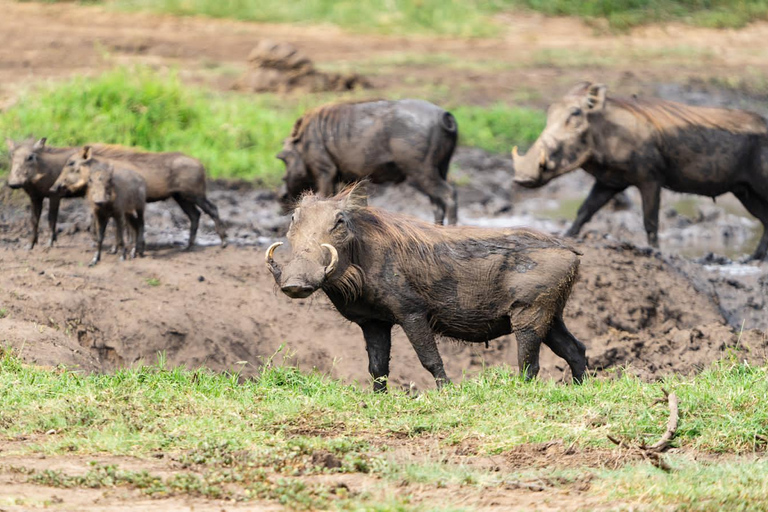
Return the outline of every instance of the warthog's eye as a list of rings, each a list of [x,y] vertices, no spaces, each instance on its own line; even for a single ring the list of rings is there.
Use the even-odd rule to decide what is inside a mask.
[[[571,109],[570,115],[571,117],[575,117],[580,115],[582,114],[582,110],[580,108],[576,107],[575,107]]]
[[[336,219],[336,221],[333,227],[332,227],[330,231],[333,231],[345,224],[345,219],[344,219],[343,215],[338,215]]]
[[[26,162],[31,162],[35,160],[35,155],[33,154],[31,154],[26,157]]]

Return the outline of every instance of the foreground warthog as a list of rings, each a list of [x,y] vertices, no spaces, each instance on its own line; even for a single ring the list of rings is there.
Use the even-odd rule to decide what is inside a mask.
[[[369,358],[369,370],[374,379],[374,391],[385,391],[389,367],[392,326],[400,325],[410,340],[422,364],[434,377],[439,388],[448,381],[435,341],[436,335],[472,342],[484,342],[514,332],[518,342],[518,363],[527,378],[535,377],[539,369],[539,349],[542,342],[567,361],[577,382],[582,380],[586,368],[585,347],[566,328],[561,316],[578,271],[579,259],[575,251],[550,236],[524,229],[491,229],[437,226],[368,206],[364,187],[358,185],[324,201],[312,193],[304,196],[294,211],[288,235],[292,248],[292,259],[282,266],[273,260],[273,252],[281,243],[275,243],[266,251],[266,264],[283,292],[291,298],[305,298],[321,288],[342,315],[362,328]]]
[[[99,161],[93,158],[91,147],[86,147],[82,154],[82,161],[79,166],[88,168],[87,197],[91,206],[96,225],[97,235],[97,250],[90,264],[92,267],[100,261],[104,236],[109,219],[114,218],[116,225],[116,248],[122,262],[126,257],[126,248],[124,242],[124,233],[126,222],[131,228],[134,245],[131,254],[132,258],[143,254],[144,244],[144,213],[146,202],[146,184],[143,178],[133,170],[115,167],[107,161]]]
[[[284,142],[284,148],[276,157],[286,163],[285,184],[280,193],[281,202],[287,207],[308,189],[327,197],[333,195],[336,184],[353,182],[366,177],[373,183],[396,182],[407,182],[428,196],[433,205],[435,222],[441,225],[447,213],[448,224],[455,224],[457,219],[456,191],[446,180],[450,161],[456,145],[458,130],[454,117],[448,112],[426,101],[409,99],[397,101],[377,101],[333,104],[322,106],[307,113],[296,121],[291,134]]]
[[[566,235],[575,236],[586,222],[616,194],[632,185],[638,187],[642,198],[645,228],[649,243],[658,247],[658,218],[661,188],[714,197],[731,191],[764,226],[764,233],[752,258],[764,259],[768,249],[768,126],[759,115],[747,111],[689,106],[666,101],[606,97],[606,85],[582,83],[549,108],[546,128],[524,157],[513,150],[516,183],[528,187],[540,187],[556,177],[581,167],[597,179]]]
[[[31,139],[18,143],[6,138],[6,142],[10,153],[11,168],[8,182],[9,186],[14,189],[24,189],[30,198],[31,204],[31,236],[27,249],[32,249],[38,241],[38,227],[44,199],[49,198],[48,222],[51,233],[48,246],[52,247],[56,240],[56,226],[59,206],[61,198],[59,194],[50,192],[51,187],[59,176],[66,160],[75,152],[77,148],[46,148],[46,138],[42,138],[36,141]],[[84,191],[77,195],[84,195]]]
[[[225,228],[219,217],[217,207],[206,198],[205,169],[199,161],[182,153],[157,153],[143,152],[120,146],[95,144],[90,146],[95,156],[108,161],[118,168],[134,170],[145,179],[147,190],[147,203],[173,198],[189,218],[191,223],[188,248],[193,247],[198,227],[200,215],[199,207],[214,220],[216,229],[223,246],[227,246],[227,237]],[[68,156],[61,164],[64,168],[49,188],[51,194],[70,196],[84,195],[88,180],[88,167],[78,166],[78,161],[82,159],[76,148],[49,148],[38,153],[37,161],[50,167],[48,155],[58,151],[67,152]]]

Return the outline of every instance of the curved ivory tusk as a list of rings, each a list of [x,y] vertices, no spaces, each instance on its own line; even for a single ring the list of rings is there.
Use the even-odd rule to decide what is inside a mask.
[[[547,160],[546,153],[544,149],[541,150],[540,162],[540,166],[541,168],[545,168],[547,163]]]
[[[273,264],[273,254],[276,248],[284,244],[282,243],[284,242],[274,242],[266,251],[265,256],[265,260],[268,267],[271,267]]]
[[[518,147],[519,146],[514,146],[512,150],[512,152],[513,160],[517,160],[519,158]]]
[[[325,272],[326,276],[332,274],[335,270],[338,263],[338,253],[334,246],[330,244],[321,244],[321,247],[327,248],[331,255],[331,261],[327,267],[326,265]]]

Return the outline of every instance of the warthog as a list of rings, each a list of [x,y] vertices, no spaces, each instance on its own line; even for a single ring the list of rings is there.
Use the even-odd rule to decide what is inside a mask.
[[[285,183],[280,193],[281,201],[286,208],[306,190],[311,190],[327,197],[333,195],[336,183],[346,183],[365,178],[374,183],[394,182],[399,183],[405,181],[428,196],[434,208],[435,223],[442,224],[446,215],[449,224],[455,224],[457,219],[456,191],[446,180],[450,161],[456,145],[458,130],[454,117],[448,112],[427,101],[408,99],[397,101],[376,101],[333,104],[322,106],[307,113],[296,121],[291,134],[284,142],[284,148],[276,157],[286,163]]]
[[[193,246],[200,217],[198,207],[213,218],[223,246],[226,246],[226,231],[219,217],[217,207],[206,198],[205,169],[199,161],[181,153],[150,153],[119,146],[93,144],[92,148],[95,156],[109,160],[117,167],[133,169],[143,177],[147,184],[147,201],[151,202],[174,198],[191,220],[189,246]],[[37,141],[29,140],[17,144],[8,140],[8,145],[11,152],[11,171],[8,184],[13,188],[25,188],[32,202],[32,233],[30,248],[37,242],[38,223],[44,197],[50,197],[49,222],[52,231],[51,244],[56,240],[55,228],[60,198],[64,196],[84,196],[87,177],[77,181],[83,184],[79,189],[61,187],[59,177],[71,172],[73,166],[68,166],[62,171],[70,157],[77,157],[78,147],[59,148],[47,146],[45,137]]]
[[[97,229],[97,250],[90,264],[92,266],[98,263],[101,257],[102,247],[106,229],[109,219],[114,218],[116,225],[116,248],[122,262],[126,257],[126,249],[123,236],[126,223],[131,227],[134,246],[131,253],[132,257],[143,254],[144,242],[144,213],[146,202],[146,184],[142,176],[130,169],[116,167],[108,161],[99,161],[93,157],[91,148],[86,146],[81,154],[82,160],[77,166],[88,168],[87,197],[91,206]]]
[[[526,378],[533,378],[539,371],[539,349],[542,342],[567,361],[577,382],[582,380],[586,367],[585,346],[570,333],[563,322],[563,310],[577,276],[579,259],[575,251],[551,236],[525,229],[493,229],[437,226],[368,206],[364,187],[358,184],[329,199],[323,199],[311,193],[303,197],[294,212],[287,236],[292,246],[292,260],[281,266],[272,257],[280,241],[266,250],[266,263],[280,289],[291,298],[305,298],[321,288],[342,315],[362,327],[375,391],[385,391],[389,369],[392,325],[400,325],[410,340],[422,364],[434,377],[439,388],[448,381],[435,339],[436,335],[472,342],[484,342],[514,332],[518,343],[518,365]]]
[[[6,138],[7,145],[10,153],[11,170],[8,181],[9,186],[13,189],[24,189],[31,201],[31,236],[27,249],[32,249],[38,241],[38,227],[44,199],[49,198],[48,222],[51,233],[49,247],[53,246],[56,240],[56,225],[61,195],[49,191],[58,177],[67,159],[75,152],[77,148],[52,148],[46,147],[46,139],[42,138],[36,141],[31,139],[18,143]],[[83,190],[78,196],[85,195]]]
[[[639,189],[643,205],[644,222],[649,244],[658,248],[658,220],[661,188],[714,197],[731,191],[764,226],[764,233],[752,258],[764,259],[768,250],[768,127],[759,115],[746,111],[691,106],[667,101],[606,97],[606,85],[583,83],[572,90],[562,99],[549,107],[546,128],[524,157],[513,150],[516,183],[528,187],[540,187],[556,177],[581,167],[597,179],[566,235],[575,236],[586,222],[616,194],[633,185]]]

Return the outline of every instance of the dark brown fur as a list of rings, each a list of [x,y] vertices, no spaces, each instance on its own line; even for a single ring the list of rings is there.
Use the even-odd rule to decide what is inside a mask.
[[[359,186],[327,199],[307,194],[296,209],[288,235],[292,248],[292,259],[283,266],[270,261],[270,269],[283,292],[292,297],[306,297],[321,287],[342,315],[362,327],[368,348],[370,369],[379,390],[386,389],[382,383],[389,371],[390,330],[393,325],[402,325],[422,363],[434,376],[440,386],[447,378],[435,342],[436,335],[472,342],[484,342],[514,331],[519,343],[519,363],[527,378],[537,374],[539,345],[543,342],[568,361],[576,380],[582,379],[586,366],[583,345],[569,333],[562,320],[562,313],[578,273],[579,260],[576,252],[555,238],[527,229],[491,229],[437,226],[367,206],[365,192]],[[338,252],[338,264],[329,274],[329,251],[320,244],[331,244]]]
[[[446,180],[449,165],[456,143],[458,131],[455,120],[451,114],[428,102],[418,100],[378,101],[357,101],[324,105],[306,113],[296,121],[289,137],[285,140],[283,150],[276,156],[286,163],[285,185],[279,196],[284,205],[290,204],[305,190],[315,191],[326,198],[333,195],[336,185],[366,178],[375,183],[407,182],[429,196],[434,208],[435,222],[441,224],[447,215],[449,225],[456,222],[456,192]]]

